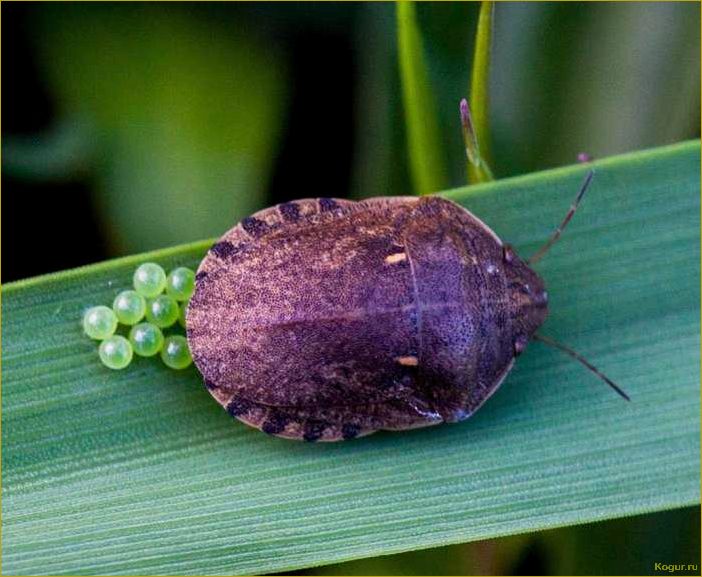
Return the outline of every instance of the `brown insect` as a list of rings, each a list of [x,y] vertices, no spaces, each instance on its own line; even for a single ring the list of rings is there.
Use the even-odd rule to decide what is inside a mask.
[[[399,430],[464,420],[473,414],[496,390],[532,337],[555,345],[587,365],[626,398],[618,387],[573,351],[535,332],[547,316],[547,296],[542,279],[480,220],[459,205],[437,196],[374,198],[358,202],[325,198],[297,200],[260,211],[231,229],[213,246],[197,270],[195,291],[187,312],[187,334],[192,356],[210,392],[232,416],[267,433],[291,439],[334,441],[370,434],[378,430]],[[568,214],[551,238],[529,262],[536,262],[555,241],[572,216],[593,175],[589,174]]]

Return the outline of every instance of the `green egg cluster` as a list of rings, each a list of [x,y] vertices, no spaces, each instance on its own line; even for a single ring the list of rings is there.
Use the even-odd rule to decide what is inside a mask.
[[[181,333],[185,326],[185,315],[189,300],[195,289],[195,274],[190,268],[178,267],[166,275],[166,271],[157,263],[144,263],[135,270],[133,277],[133,289],[123,290],[116,295],[111,308],[103,305],[91,307],[85,311],[82,321],[83,330],[89,338],[101,341],[98,347],[98,355],[104,366],[114,370],[125,369],[131,362],[134,355],[145,357],[155,357],[160,354],[161,360],[167,367],[180,370],[193,364],[186,338]],[[176,330],[174,334],[164,335],[164,330],[172,327]],[[123,324],[125,336],[117,334]]]

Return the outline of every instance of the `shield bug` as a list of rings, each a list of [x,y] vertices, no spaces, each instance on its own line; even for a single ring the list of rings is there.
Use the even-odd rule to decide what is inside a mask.
[[[398,430],[464,420],[474,413],[497,389],[531,338],[540,338],[577,358],[625,396],[620,389],[570,349],[534,333],[547,316],[547,296],[542,279],[529,267],[547,251],[569,221],[592,178],[590,172],[565,219],[541,250],[529,261],[522,260],[509,245],[504,244],[490,228],[461,206],[438,196],[372,198],[358,202],[326,198],[297,200],[260,211],[228,231],[211,249],[198,268],[195,290],[186,313],[187,336],[192,355],[209,391],[232,416],[267,433],[291,439],[334,441],[369,434],[378,430]]]

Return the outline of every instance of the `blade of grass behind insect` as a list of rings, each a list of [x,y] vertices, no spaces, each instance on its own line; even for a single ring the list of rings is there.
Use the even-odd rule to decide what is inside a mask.
[[[491,152],[489,128],[489,78],[494,4],[490,1],[483,1],[480,8],[474,52],[469,101],[471,112],[474,136],[477,141],[477,147],[474,151],[475,162],[468,161],[468,177],[469,183],[487,182],[494,179],[489,166],[491,162]],[[466,146],[471,146],[467,139]]]
[[[412,180],[417,194],[428,194],[440,190],[447,185],[440,144],[436,106],[433,96],[416,15],[416,3],[409,1],[396,2],[397,32],[399,63],[406,123],[406,135]]]
[[[159,360],[138,358],[125,371],[110,371],[99,364],[96,343],[83,336],[80,319],[85,307],[109,302],[130,283],[135,266],[150,259],[167,267],[197,265],[211,243],[181,246],[6,285],[2,293],[2,567],[5,574],[260,574],[545,529],[691,505],[699,502],[699,340],[700,142],[696,141],[594,161],[598,176],[566,234],[538,265],[549,291],[550,315],[543,332],[572,346],[625,388],[633,400],[627,404],[577,363],[537,342],[530,345],[495,396],[466,422],[398,433],[382,433],[340,444],[307,444],[272,438],[232,420],[211,397],[194,367],[181,371],[167,370]],[[524,257],[534,252],[563,216],[588,167],[576,165],[441,193],[475,212]]]

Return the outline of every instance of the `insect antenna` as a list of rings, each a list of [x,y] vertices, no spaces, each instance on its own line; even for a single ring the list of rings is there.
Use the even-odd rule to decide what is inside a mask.
[[[527,260],[528,264],[532,265],[540,260],[543,256],[558,239],[567,225],[569,223],[578,207],[580,202],[589,186],[594,175],[594,170],[590,170],[587,175],[576,198],[572,204],[568,212],[563,220],[546,243],[533,255]]]
[[[621,397],[630,402],[630,397],[617,385],[610,379],[580,355],[573,350],[558,342],[548,337],[539,334],[535,334],[531,337],[533,338],[562,351],[578,361],[591,371],[618,393]]]

